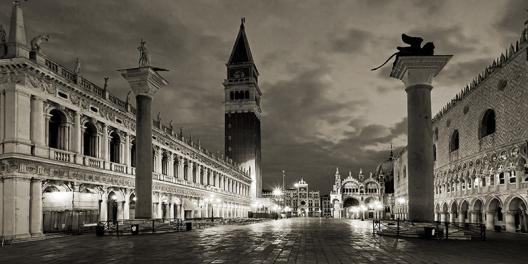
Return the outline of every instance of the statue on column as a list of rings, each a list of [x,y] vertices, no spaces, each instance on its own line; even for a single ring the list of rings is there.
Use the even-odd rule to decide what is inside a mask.
[[[146,67],[150,66],[150,60],[147,47],[146,46],[146,42],[142,39],[141,38],[140,45],[138,48],[138,50],[140,54],[139,61],[139,67]]]
[[[421,43],[423,42],[423,38],[419,37],[415,37],[409,36],[403,33],[401,37],[403,42],[410,45],[405,47],[396,47],[399,51],[394,53],[381,65],[370,70],[374,71],[384,66],[388,62],[396,55],[395,63],[400,56],[434,56],[434,50],[435,46],[434,46],[433,42],[427,42],[422,48]]]

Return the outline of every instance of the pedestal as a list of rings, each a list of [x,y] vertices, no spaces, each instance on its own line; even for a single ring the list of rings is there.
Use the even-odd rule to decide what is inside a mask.
[[[394,65],[390,76],[404,81],[407,97],[408,123],[408,206],[408,219],[414,221],[434,221],[434,197],[433,174],[433,151],[432,132],[431,109],[431,100],[432,80],[443,68],[452,56],[450,55],[439,55],[435,56],[407,56],[399,57]]]
[[[136,114],[136,162],[135,188],[136,196],[135,219],[151,219],[153,210],[152,195],[152,173],[153,169],[152,158],[152,119],[151,108],[152,98],[159,88],[169,83],[157,73],[161,69],[147,66],[143,67],[121,70],[121,74],[129,83],[133,92],[136,96],[137,109]]]

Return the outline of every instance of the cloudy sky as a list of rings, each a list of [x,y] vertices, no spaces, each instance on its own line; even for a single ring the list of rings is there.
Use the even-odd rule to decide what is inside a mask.
[[[423,35],[426,41],[434,41],[437,54],[454,54],[453,59],[437,79],[432,95],[434,113],[512,42],[517,41],[528,15],[525,11],[528,6],[525,0],[468,0],[430,1],[408,0],[388,1],[366,0],[347,1],[277,0],[192,0],[187,1],[101,0],[34,0],[22,3],[24,11],[29,40],[39,34],[51,34],[51,40],[43,45],[43,52],[61,64],[72,67],[77,56],[82,60],[82,74],[98,84],[103,84],[103,77],[109,76],[110,91],[124,99],[129,87],[115,70],[137,65],[137,47],[140,38],[145,38],[150,50],[153,64],[171,70],[164,74],[171,84],[157,94],[153,111],[162,113],[162,120],[173,122],[213,151],[223,151],[224,117],[222,81],[225,77],[225,67],[239,27],[240,17],[246,17],[246,30],[255,61],[260,72],[260,87],[263,92],[262,145],[264,187],[270,187],[281,183],[281,170],[286,170],[288,184],[302,177],[325,194],[330,191],[336,166],[343,172],[373,171],[377,163],[387,158],[390,144],[400,147],[406,144],[406,100],[401,81],[388,78],[389,67],[373,73],[369,69],[383,62],[400,43],[400,33]],[[3,0],[0,4],[0,23],[8,25],[11,0]]]

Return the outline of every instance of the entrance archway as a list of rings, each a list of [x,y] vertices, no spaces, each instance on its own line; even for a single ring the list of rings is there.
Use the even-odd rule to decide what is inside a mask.
[[[493,198],[490,202],[487,209],[486,218],[486,227],[491,230],[498,230],[502,229],[502,225],[504,224],[503,219],[502,205],[501,201],[496,198]]]
[[[449,222],[454,223],[459,221],[457,221],[458,213],[458,203],[455,201],[453,201],[451,205],[450,212],[450,217]]]
[[[481,200],[479,199],[477,200],[476,200],[473,206],[471,223],[482,223],[482,214],[483,204]]]
[[[469,204],[468,203],[465,199],[460,206],[459,218],[459,222],[464,223],[465,223],[469,222],[468,213]]]
[[[118,209],[117,198],[116,194],[112,191],[113,192],[110,192],[108,196],[107,211],[107,219],[108,221],[117,222],[117,213]]]
[[[510,201],[508,208],[508,213],[506,221],[507,223],[507,227],[508,231],[517,232],[527,232],[527,224],[528,226],[526,214],[527,210],[527,206],[524,201],[517,197],[515,197]]]
[[[360,204],[359,200],[356,199],[351,197],[349,197],[344,200],[343,207],[345,212],[344,214],[346,218],[360,218],[359,206]]]
[[[135,194],[131,194],[130,196],[129,205],[129,219],[135,219],[135,211],[136,199]]]

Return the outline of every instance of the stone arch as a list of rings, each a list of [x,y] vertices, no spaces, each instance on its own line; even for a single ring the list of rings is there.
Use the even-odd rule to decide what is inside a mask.
[[[161,170],[163,175],[168,175],[169,159],[169,153],[168,155],[167,151],[163,151],[161,159]]]
[[[58,149],[67,150],[67,128],[66,130],[67,122],[67,115],[62,111],[56,108],[52,108],[49,112],[48,129],[47,133],[48,135],[48,145],[50,148],[54,148]]]
[[[469,222],[469,204],[467,200],[463,200],[460,205],[459,216],[459,222],[463,223],[465,222]]]
[[[119,191],[109,190],[107,197],[107,219],[108,221],[117,222],[118,218],[118,197]]]
[[[522,232],[528,232],[528,219],[527,215],[528,209],[528,205],[527,201],[523,198],[519,196],[514,196],[506,203],[507,213],[506,227],[508,231],[515,232],[519,231]]]
[[[453,200],[450,205],[449,210],[450,213],[456,214],[458,211],[458,204],[456,200]]]
[[[83,133],[83,154],[86,156],[97,157],[98,149],[98,144],[97,140],[98,136],[98,132],[97,128],[95,124],[91,122],[85,122],[83,128],[84,126]]]
[[[118,132],[114,130],[110,134],[110,141],[109,145],[110,157],[110,161],[116,163],[120,163],[121,161],[121,138]]]
[[[135,219],[135,214],[136,200],[137,200],[135,192],[131,192],[129,196],[128,195],[129,207],[129,219]]]
[[[442,206],[442,213],[448,213],[448,206],[447,202],[444,202]]]

